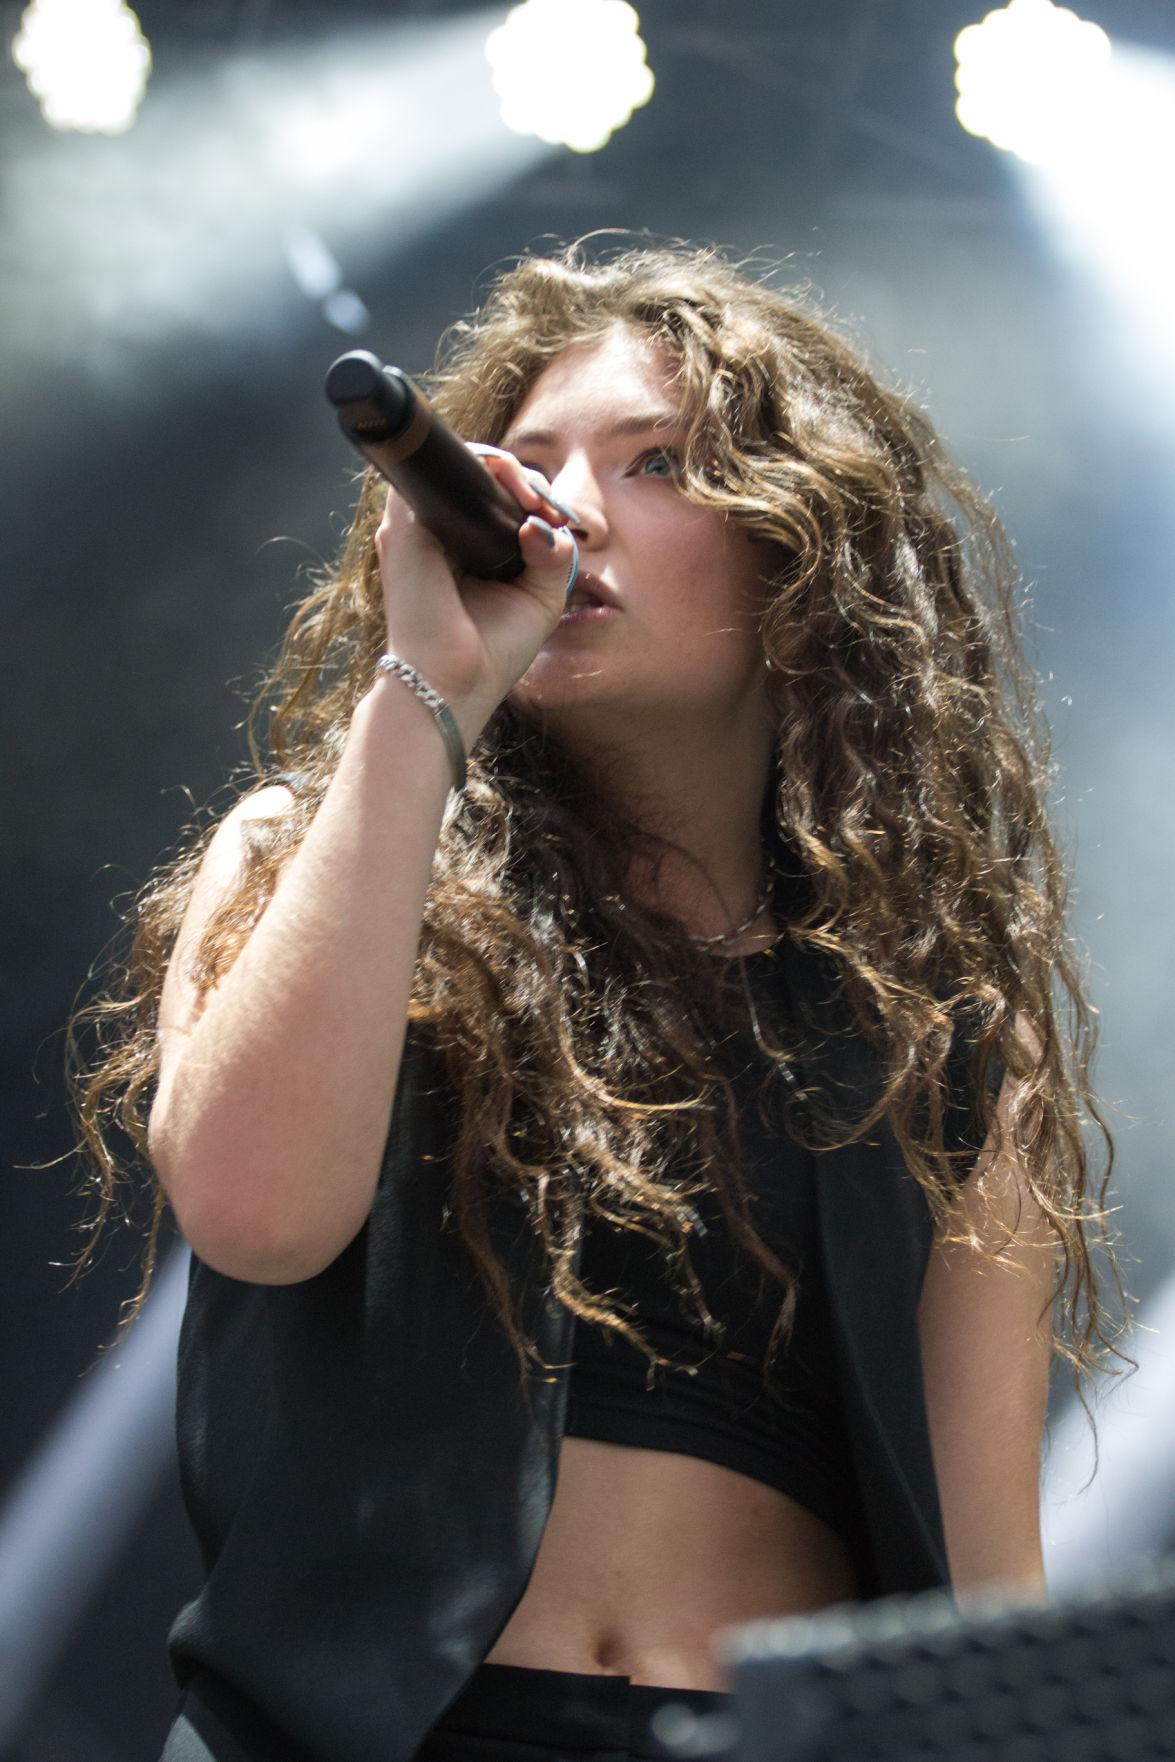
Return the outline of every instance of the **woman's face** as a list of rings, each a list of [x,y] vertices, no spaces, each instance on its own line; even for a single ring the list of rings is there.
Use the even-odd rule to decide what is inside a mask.
[[[619,611],[603,620],[559,625],[510,695],[517,704],[556,713],[620,711],[624,719],[687,720],[692,732],[731,729],[765,714],[767,673],[758,628],[763,589],[760,572],[763,546],[718,510],[692,506],[676,486],[677,404],[669,362],[648,337],[620,323],[598,340],[570,346],[547,366],[516,413],[501,444],[550,479],[554,495],[575,510],[582,565],[614,591]]]

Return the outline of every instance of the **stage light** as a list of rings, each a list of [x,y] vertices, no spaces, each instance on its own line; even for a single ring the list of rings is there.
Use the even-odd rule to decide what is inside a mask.
[[[146,85],[152,56],[135,14],[120,0],[32,0],[25,10],[11,51],[48,123],[57,129],[114,135],[125,132],[133,122]]]
[[[1081,271],[1111,295],[1119,317],[1097,344],[1134,363],[1156,416],[1172,431],[1172,393],[1175,389],[1175,325],[1171,293],[1175,272],[1175,240],[1170,201],[1171,168],[1175,163],[1175,60],[1117,42],[1103,101],[1069,151],[1041,164],[1013,166],[1024,197],[1060,259]]]
[[[276,41],[262,53],[206,47],[154,69],[152,95],[131,132],[107,141],[75,133],[52,140],[57,175],[11,178],[5,218],[10,249],[37,262],[47,239],[69,239],[69,250],[55,255],[43,347],[55,361],[61,324],[75,321],[96,343],[86,370],[125,385],[129,364],[145,350],[194,333],[229,345],[301,320],[289,300],[290,277],[330,326],[350,336],[362,333],[366,277],[445,249],[452,229],[561,150],[504,127],[485,59],[485,39],[504,9],[488,7],[471,14],[330,28],[317,39]],[[336,258],[334,269],[306,241],[310,233]],[[26,357],[15,365],[35,385],[34,363]],[[308,149],[311,137],[324,145],[318,158]],[[379,322],[395,322],[387,307]]]
[[[1108,38],[1101,28],[1046,0],[1012,0],[1008,6],[961,32],[956,40],[959,119],[964,127],[1014,155],[1014,176],[1059,256],[1103,285],[1127,321],[1114,328],[1112,347],[1124,358],[1133,357],[1151,393],[1165,383],[1155,408],[1170,409],[1169,385],[1175,382],[1175,334],[1170,293],[1175,267],[1169,188],[1175,156],[1175,61]]]
[[[493,86],[501,101],[501,118],[511,130],[580,152],[597,151],[653,93],[654,77],[646,62],[646,47],[639,35],[639,16],[625,0],[526,0],[509,11],[505,23],[490,33],[485,46],[486,58],[494,70]]]
[[[1100,27],[1047,0],[1011,0],[1005,8],[988,13],[981,23],[966,27],[955,40],[957,101],[956,114],[963,128],[1034,165],[1053,161],[1069,152],[1104,105],[1111,59],[1111,41]]]

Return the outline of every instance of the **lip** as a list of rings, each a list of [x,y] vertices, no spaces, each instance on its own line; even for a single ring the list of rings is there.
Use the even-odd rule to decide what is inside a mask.
[[[619,614],[619,609],[614,605],[597,604],[592,602],[582,602],[565,611],[560,618],[560,627],[566,627],[572,624],[583,625],[605,621]]]
[[[614,591],[598,577],[589,571],[580,569],[573,591],[581,587],[603,606],[619,610],[619,602]]]

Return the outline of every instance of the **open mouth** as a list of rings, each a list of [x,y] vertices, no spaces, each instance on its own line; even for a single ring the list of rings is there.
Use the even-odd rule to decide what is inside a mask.
[[[598,620],[618,615],[618,608],[614,605],[573,594],[559,622]]]
[[[614,598],[601,582],[588,571],[581,571],[567,603],[568,610],[573,610],[583,607],[601,607],[612,610],[616,609]]]

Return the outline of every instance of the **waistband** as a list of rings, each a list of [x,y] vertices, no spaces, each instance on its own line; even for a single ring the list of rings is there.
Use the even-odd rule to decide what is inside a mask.
[[[656,1758],[670,1755],[663,1741],[676,1725],[692,1724],[692,1718],[704,1717],[713,1748],[694,1752],[699,1762],[724,1754],[734,1741],[733,1693],[633,1683],[627,1675],[566,1672],[483,1662],[433,1729],[487,1738],[519,1740],[556,1749],[627,1751],[634,1756]]]
[[[692,1762],[725,1762],[736,1742],[733,1694],[632,1683],[628,1676],[563,1672],[483,1662],[432,1729],[434,1733],[511,1742],[533,1755],[532,1746],[548,1753],[603,1751],[640,1758],[667,1758],[673,1751],[665,1745],[696,1718],[707,1722],[690,1736],[706,1738],[690,1750]],[[225,1680],[201,1668],[187,1682],[164,1756],[167,1762],[308,1762],[309,1758]]]

